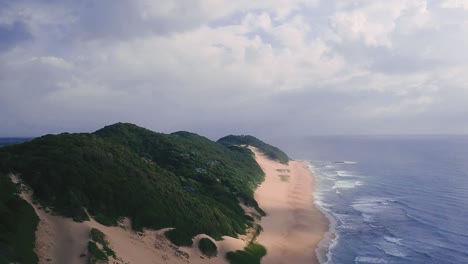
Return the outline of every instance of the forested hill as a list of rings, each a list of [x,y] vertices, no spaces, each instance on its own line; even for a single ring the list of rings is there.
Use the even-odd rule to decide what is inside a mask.
[[[246,217],[239,204],[239,200],[263,213],[252,196],[257,185],[263,181],[264,174],[254,159],[252,151],[244,147],[220,144],[193,133],[181,132],[170,134],[157,133],[131,124],[118,123],[91,133],[48,135],[20,144],[0,148],[0,177],[6,177],[10,173],[19,174],[25,183],[32,187],[36,199],[44,205],[53,208],[55,212],[82,222],[88,218],[83,207],[98,221],[107,225],[113,225],[122,217],[129,217],[132,221],[133,228],[138,230],[144,227],[158,229],[166,227],[175,227],[165,235],[176,245],[188,245],[192,243],[191,238],[197,234],[204,233],[218,239],[225,235],[234,236],[245,233],[245,228],[252,225],[251,217]],[[10,242],[15,233],[12,226],[19,213],[10,204],[18,198],[14,190],[10,187],[10,195],[0,195],[0,211],[2,215],[0,222],[0,253],[5,252],[6,260],[13,262],[18,251]]]
[[[278,148],[270,145],[264,142],[253,136],[247,135],[229,135],[218,140],[217,142],[227,146],[234,145],[249,145],[257,148],[260,150],[270,158],[278,161],[282,163],[287,164],[290,159],[287,154]]]

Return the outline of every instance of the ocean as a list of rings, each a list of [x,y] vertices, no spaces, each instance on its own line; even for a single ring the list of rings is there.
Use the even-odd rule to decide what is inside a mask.
[[[321,246],[318,250],[321,263],[335,264],[342,263],[458,263],[468,263],[468,136],[329,136],[325,137],[311,137],[299,140],[295,139],[280,143],[280,147],[295,158],[310,160],[313,164],[310,169],[316,174],[317,188],[315,195],[315,202],[332,221],[331,230],[335,238],[322,241]]]
[[[32,140],[32,138],[16,137],[6,137],[4,138],[0,138],[0,147],[10,145],[17,144]]]

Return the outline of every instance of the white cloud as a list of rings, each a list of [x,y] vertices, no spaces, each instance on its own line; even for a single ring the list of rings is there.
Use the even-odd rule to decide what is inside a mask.
[[[417,29],[425,26],[430,23],[430,15],[427,9],[427,4],[425,0],[410,0],[382,1],[374,1],[363,0],[353,2],[355,6],[351,8],[351,4],[341,5],[342,10],[339,10],[330,17],[330,25],[343,42],[354,41],[362,41],[365,45],[375,47],[381,46],[391,48],[392,46],[392,34],[402,29],[407,32],[411,29]],[[400,20],[404,20],[402,24]]]
[[[468,10],[468,1],[466,0],[442,0],[441,2],[441,6],[444,8],[461,8],[467,10]]]

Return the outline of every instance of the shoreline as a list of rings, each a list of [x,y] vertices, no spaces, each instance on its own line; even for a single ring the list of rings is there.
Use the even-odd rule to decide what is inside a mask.
[[[265,180],[255,191],[254,195],[259,205],[267,214],[259,223],[264,231],[258,236],[257,241],[267,249],[267,255],[262,259],[262,263],[298,263],[320,264],[317,252],[321,241],[328,236],[330,221],[314,202],[315,184],[315,175],[307,168],[310,164],[304,161],[291,161],[286,165],[270,159],[258,150],[251,147],[257,162],[265,173]]]

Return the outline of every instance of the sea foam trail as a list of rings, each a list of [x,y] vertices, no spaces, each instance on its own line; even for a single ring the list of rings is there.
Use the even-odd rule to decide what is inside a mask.
[[[341,177],[354,177],[355,175],[354,176],[351,172],[343,170],[338,170],[337,172],[336,170],[337,175]]]
[[[372,257],[363,256],[359,256],[355,258],[354,262],[357,263],[371,263],[375,264],[384,263],[389,263],[385,260],[380,258]]]
[[[323,238],[319,243],[315,251],[318,259],[321,264],[333,263],[332,260],[331,250],[336,246],[339,236],[336,232],[337,221],[331,214],[328,208],[332,205],[324,202],[323,192],[319,186],[323,175],[317,167],[313,165],[314,163],[312,160],[310,163],[311,165],[307,167],[311,171],[315,178],[316,185],[316,189],[314,193],[314,202],[316,206],[326,217],[329,221],[329,229],[325,234]],[[331,167],[331,165],[324,165],[327,167]]]
[[[350,189],[360,186],[364,184],[360,181],[348,180],[338,180],[332,188],[333,189]]]

